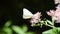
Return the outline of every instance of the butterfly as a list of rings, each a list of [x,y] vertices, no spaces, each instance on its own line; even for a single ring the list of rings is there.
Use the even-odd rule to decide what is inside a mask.
[[[24,8],[23,9],[23,19],[27,19],[32,18],[33,15],[28,9]]]
[[[55,4],[58,4],[59,2],[59,0],[54,0]]]
[[[36,14],[32,14],[28,9],[24,8],[23,9],[23,19],[27,19],[31,18],[30,23],[34,24],[38,22],[39,19],[40,21],[41,12],[37,12]]]

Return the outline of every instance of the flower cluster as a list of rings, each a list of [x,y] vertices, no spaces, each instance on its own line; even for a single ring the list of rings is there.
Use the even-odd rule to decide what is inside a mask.
[[[50,10],[48,13],[47,11],[47,14],[55,19],[57,23],[60,23],[60,3],[56,8],[58,9],[54,10]]]
[[[30,21],[31,25],[32,26],[39,22],[39,20],[41,20],[40,16],[41,18],[41,12],[36,12],[38,13],[34,14]]]

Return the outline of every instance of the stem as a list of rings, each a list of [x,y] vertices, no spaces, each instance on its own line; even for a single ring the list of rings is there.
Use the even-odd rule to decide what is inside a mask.
[[[39,21],[40,23],[50,27],[52,28],[56,27],[53,25],[45,24],[44,22],[46,21]]]
[[[45,25],[51,27],[53,28],[53,26],[49,25]]]
[[[55,21],[53,17],[52,18],[52,22],[54,26],[54,21]]]

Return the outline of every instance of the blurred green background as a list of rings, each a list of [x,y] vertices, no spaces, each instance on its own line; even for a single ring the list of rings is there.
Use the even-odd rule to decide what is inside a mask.
[[[0,31],[3,32],[1,31],[3,28],[3,26],[6,30],[6,26],[8,30],[12,29],[13,30],[12,28],[14,27],[15,29],[15,27],[19,28],[20,27],[21,28],[24,24],[27,25],[28,31],[27,29],[28,33],[30,31],[37,33],[35,34],[42,34],[43,31],[50,29],[50,27],[44,26],[42,27],[44,28],[36,27],[31,27],[29,21],[29,19],[25,20],[22,18],[23,10],[23,8],[27,8],[29,10],[33,13],[35,13],[39,11],[40,13],[41,11],[43,15],[42,18],[46,18],[49,19],[51,18],[46,14],[46,10],[47,11],[51,9],[55,9],[56,4],[55,6],[54,1],[55,0],[0,0],[0,29],[2,29]],[[5,25],[7,21],[11,21],[11,25],[9,22],[8,26],[6,25]],[[13,32],[12,30],[13,34],[17,34],[14,30]],[[10,25],[9,26],[9,24],[10,24]],[[14,25],[14,26],[13,27],[13,25]],[[22,28],[22,30],[23,30],[23,29]],[[49,18],[48,18],[48,17],[49,17]]]

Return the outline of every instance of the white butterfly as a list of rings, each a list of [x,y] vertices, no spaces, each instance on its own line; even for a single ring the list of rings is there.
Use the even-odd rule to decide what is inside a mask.
[[[30,11],[25,8],[23,8],[23,19],[33,18],[32,17],[33,15]]]
[[[41,12],[37,12],[36,14],[32,14],[30,11],[25,8],[23,8],[23,19],[34,18],[32,17],[37,17],[41,16]]]
[[[60,0],[53,0],[55,1],[55,5],[56,4],[60,3]]]

